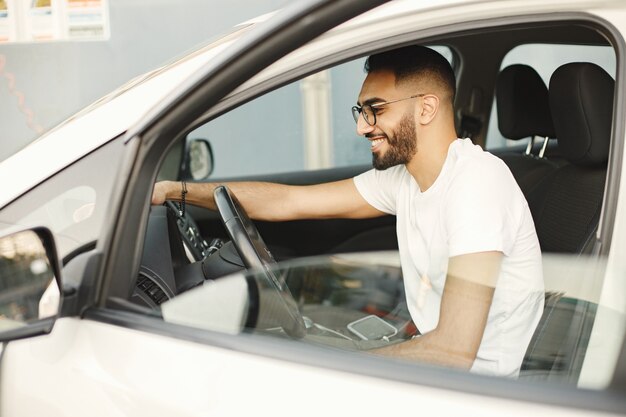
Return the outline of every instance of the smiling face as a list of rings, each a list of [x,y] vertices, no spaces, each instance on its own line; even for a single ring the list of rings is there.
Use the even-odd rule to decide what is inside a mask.
[[[383,170],[399,164],[407,164],[417,152],[417,137],[414,110],[419,97],[375,107],[376,117],[376,125],[370,126],[366,123],[363,116],[359,117],[357,124],[357,134],[365,136],[370,142],[374,169]],[[397,86],[395,82],[395,75],[390,71],[377,71],[369,74],[363,84],[359,97],[358,104],[364,105],[388,102],[407,98],[417,93]]]

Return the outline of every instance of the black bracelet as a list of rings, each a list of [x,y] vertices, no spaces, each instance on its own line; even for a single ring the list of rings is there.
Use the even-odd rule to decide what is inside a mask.
[[[179,216],[183,217],[185,215],[186,195],[188,191],[187,190],[187,186],[185,181],[180,182],[182,186],[181,195],[181,203],[180,201],[178,205],[179,207]]]

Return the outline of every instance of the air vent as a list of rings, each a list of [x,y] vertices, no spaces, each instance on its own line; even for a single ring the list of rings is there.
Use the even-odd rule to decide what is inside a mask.
[[[163,289],[156,283],[148,277],[140,273],[136,287],[136,290],[140,292],[149,298],[153,302],[157,305],[159,305],[163,302],[169,299],[169,298]]]

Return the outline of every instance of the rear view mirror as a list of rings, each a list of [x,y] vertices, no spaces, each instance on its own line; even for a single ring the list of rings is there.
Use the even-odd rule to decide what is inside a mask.
[[[51,232],[43,227],[9,234],[0,238],[0,342],[27,337],[50,332],[54,323],[54,319],[59,311],[61,301],[59,268],[54,243]]]
[[[213,153],[210,143],[205,139],[188,139],[186,142],[181,169],[181,179],[197,181],[203,180],[209,177],[213,171],[214,165]]]

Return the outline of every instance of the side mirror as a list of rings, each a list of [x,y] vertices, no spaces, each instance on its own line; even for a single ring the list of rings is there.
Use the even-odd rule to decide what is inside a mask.
[[[214,167],[214,162],[212,148],[207,139],[187,139],[185,146],[181,168],[180,178],[184,180],[189,180],[198,181],[203,180],[209,177],[213,171]]]
[[[56,317],[60,309],[61,302],[60,287],[60,270],[52,233],[46,228],[35,228],[14,233],[0,237],[0,342],[23,338],[49,333],[52,329]]]

